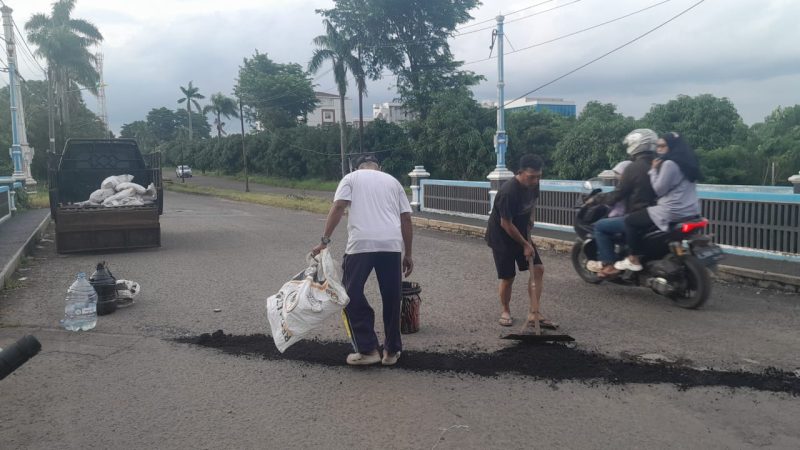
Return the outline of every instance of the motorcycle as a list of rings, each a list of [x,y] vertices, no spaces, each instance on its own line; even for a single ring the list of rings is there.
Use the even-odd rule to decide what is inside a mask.
[[[626,271],[614,278],[602,278],[586,268],[588,260],[598,260],[596,243],[593,237],[593,223],[607,215],[610,207],[591,200],[602,192],[595,182],[587,181],[584,188],[592,191],[582,196],[582,203],[576,207],[576,217],[574,228],[578,238],[572,248],[571,258],[574,269],[585,282],[596,284],[607,281],[624,285],[649,287],[656,293],[669,298],[682,308],[697,309],[706,303],[711,293],[712,282],[708,270],[716,271],[718,262],[724,257],[722,250],[704,231],[708,225],[708,220],[699,216],[689,217],[670,224],[666,233],[654,227],[642,237],[646,253],[640,258],[644,269],[638,272]],[[614,237],[616,254],[620,256],[627,254],[624,235],[618,235]]]

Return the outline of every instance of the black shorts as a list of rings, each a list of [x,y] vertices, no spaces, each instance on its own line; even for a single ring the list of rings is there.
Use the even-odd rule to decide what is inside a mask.
[[[498,279],[507,279],[514,278],[516,274],[515,262],[520,271],[526,271],[529,269],[529,265],[522,251],[512,253],[510,252],[500,251],[493,248],[492,251],[497,272]],[[538,249],[534,246],[534,250],[533,261],[534,265],[543,265]]]

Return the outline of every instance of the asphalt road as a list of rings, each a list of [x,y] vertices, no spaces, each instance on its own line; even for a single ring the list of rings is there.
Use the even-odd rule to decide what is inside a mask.
[[[502,341],[491,256],[481,240],[428,231],[416,231],[413,280],[422,284],[422,331],[404,337],[405,353],[398,367],[353,369],[344,365],[330,366],[292,359],[266,360],[252,356],[235,356],[172,340],[221,329],[236,336],[268,332],[264,300],[304,266],[304,255],[319,239],[325,216],[169,192],[162,221],[162,248],[94,255],[56,255],[52,242],[44,241],[12,290],[0,292],[0,348],[27,334],[34,334],[44,344],[42,352],[0,383],[0,448],[419,448],[707,448],[800,448],[800,399],[790,394],[720,387],[681,388],[672,384],[631,384],[542,379],[511,373],[488,376],[406,370],[401,362],[421,351],[448,353],[496,352],[511,345]],[[761,373],[768,366],[791,372],[800,369],[800,305],[797,296],[734,285],[715,284],[712,301],[704,311],[685,311],[645,289],[586,285],[573,273],[567,255],[543,253],[546,270],[544,311],[578,341],[578,348],[616,358],[655,353],[686,366]],[[65,292],[79,270],[89,272],[103,259],[117,277],[139,281],[143,289],[135,305],[100,318],[96,329],[82,334],[58,330]],[[347,341],[339,320],[331,319],[314,336],[324,341]],[[511,305],[515,318],[523,319],[527,306],[521,277]],[[344,222],[334,236],[333,253],[340,258],[346,237]],[[371,280],[367,296],[377,300],[377,287]],[[519,358],[537,358],[534,350],[519,352]]]

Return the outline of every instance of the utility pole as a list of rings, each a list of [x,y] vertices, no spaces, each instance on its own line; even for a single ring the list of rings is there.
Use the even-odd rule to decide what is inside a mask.
[[[97,99],[101,119],[104,125],[107,137],[111,137],[108,120],[107,105],[106,101],[104,77],[103,73],[104,57],[102,52],[98,52],[96,55],[96,68],[100,76]]]
[[[54,90],[52,75],[52,69],[49,62],[46,74],[47,88],[48,114],[49,148],[49,153],[55,154],[55,134],[54,113],[53,102],[54,104],[53,91]]]
[[[13,25],[11,14],[13,10],[5,5],[0,8],[3,24],[9,73],[9,91],[11,115],[12,143],[10,154],[14,169],[12,176],[13,180],[23,181],[28,189],[38,183],[31,177],[30,166],[35,151],[28,145],[24,117],[24,111],[20,86],[18,80],[17,63]]]
[[[363,135],[364,131],[363,116],[363,94],[362,90],[358,86],[358,80],[356,80],[357,87],[359,91],[359,152],[363,154],[364,153],[363,144]],[[358,60],[361,67],[362,76],[366,78],[363,72],[363,68],[361,48],[359,44],[358,49]]]
[[[183,150],[185,143],[181,141],[180,145],[179,160],[178,168],[181,169],[176,172],[180,174],[181,182],[181,183],[185,183],[185,177],[183,171],[184,170],[183,165]],[[190,118],[190,125],[191,123],[191,116]],[[191,143],[191,137],[190,139],[189,143],[190,141]],[[189,101],[188,98],[187,101]]]
[[[504,50],[504,39],[503,26],[504,16],[500,15],[496,16],[497,26],[494,37],[493,44],[497,44],[498,54],[498,72],[497,93],[498,97],[497,114],[497,128],[494,140],[494,144],[496,155],[496,168],[486,177],[490,182],[489,200],[490,210],[493,207],[494,199],[500,187],[508,180],[513,178],[514,174],[507,169],[505,158],[508,140],[505,129],[504,112],[504,68],[503,64]]]
[[[239,98],[239,112],[241,127],[241,138],[243,161],[245,181],[245,192],[250,192],[249,185],[248,168],[248,164],[246,148],[245,143],[245,133],[243,115],[243,106],[241,96]]]

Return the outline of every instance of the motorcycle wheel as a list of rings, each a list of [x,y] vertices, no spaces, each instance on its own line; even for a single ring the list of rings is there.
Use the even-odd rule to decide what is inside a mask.
[[[670,298],[679,306],[688,309],[698,309],[706,303],[711,293],[711,280],[707,270],[701,263],[691,256],[686,256],[681,261],[684,266],[685,282],[683,288]]]
[[[596,284],[600,283],[602,280],[593,272],[589,271],[586,267],[588,260],[583,248],[583,242],[579,240],[574,243],[571,253],[571,258],[573,266],[578,275],[587,283]]]

